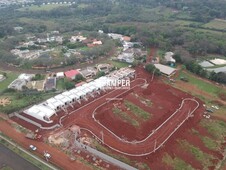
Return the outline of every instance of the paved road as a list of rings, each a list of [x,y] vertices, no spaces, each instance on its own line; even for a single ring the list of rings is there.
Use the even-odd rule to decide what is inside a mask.
[[[15,153],[9,149],[4,146],[5,145],[0,144],[0,170],[4,165],[16,170],[39,170],[39,168],[32,164]]]
[[[17,147],[20,151],[25,153],[34,159],[35,159],[45,165],[50,169],[54,170],[58,170],[57,168],[52,165],[47,163],[41,159],[31,153],[27,151],[21,147],[19,146],[15,143],[9,140],[1,135],[0,134],[0,139],[2,139],[6,141],[12,145],[12,146]],[[22,159],[25,161],[27,160],[24,160],[24,159],[20,157]],[[3,144],[2,146],[4,147]]]

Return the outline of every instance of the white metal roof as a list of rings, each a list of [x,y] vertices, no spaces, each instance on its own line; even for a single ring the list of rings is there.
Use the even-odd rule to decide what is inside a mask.
[[[93,91],[98,89],[98,88],[95,83],[94,81],[93,81],[89,83],[89,88]]]
[[[56,77],[64,77],[64,72],[58,72],[56,75]]]
[[[161,72],[169,76],[170,75],[176,70],[177,69],[175,69],[171,67],[160,64],[154,64],[156,68],[158,68],[160,71]]]
[[[47,122],[49,122],[45,120],[44,117],[50,118],[54,113],[55,115],[55,111],[51,109],[46,106],[42,105],[35,105],[30,108],[24,111],[25,114],[26,112],[26,114],[36,118],[37,119]]]
[[[75,94],[69,91],[65,91],[67,92],[62,93],[62,95],[69,97],[71,100],[76,99],[78,99],[80,97]]]
[[[99,78],[94,81],[96,86],[99,88],[104,88],[102,87],[106,86],[107,81],[107,77],[101,77]]]
[[[48,106],[52,108],[52,109],[56,109],[56,108],[64,105],[64,103],[62,101],[58,100],[53,97],[51,98],[46,101]]]
[[[50,117],[54,114],[57,107],[61,107],[66,103],[64,102],[69,102],[76,98],[78,99],[88,93],[98,89],[98,88],[103,89],[110,81],[114,81],[120,78],[120,77],[130,75],[128,74],[132,73],[136,71],[132,69],[124,69],[126,68],[113,72],[107,76],[103,76],[95,80],[88,83],[84,84],[69,91],[63,92],[62,94],[58,94],[58,95],[47,100],[41,104],[37,105],[35,105],[25,111],[25,113],[37,118],[43,121],[48,122],[42,118],[46,117]],[[158,69],[165,68],[166,71],[171,71],[172,73],[175,69],[163,65],[158,65],[156,64],[157,69],[159,67],[157,66],[161,67]]]
[[[81,86],[80,86],[76,88],[71,90],[70,92],[71,92],[78,96],[79,99],[81,97],[87,94],[82,90],[85,89]]]
[[[82,85],[84,88],[84,90],[83,91],[87,93],[93,92],[92,91],[92,89],[90,87],[90,83],[87,83]]]
[[[72,101],[70,98],[61,94],[58,95],[54,97],[54,98],[58,100],[59,100],[64,103]]]

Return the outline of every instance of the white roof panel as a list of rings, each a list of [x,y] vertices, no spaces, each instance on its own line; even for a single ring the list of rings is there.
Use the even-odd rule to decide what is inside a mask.
[[[158,68],[160,71],[161,72],[167,75],[171,75],[176,69],[172,68],[171,67],[160,64],[154,64],[156,68]]]
[[[70,98],[61,94],[58,95],[54,97],[54,98],[64,103],[66,102],[70,102],[72,100]]]
[[[46,106],[42,105],[35,105],[30,108],[24,111],[24,113],[35,118],[45,122],[50,122],[48,121],[47,121],[43,118],[45,117],[50,118],[54,113],[55,115],[55,111]]]

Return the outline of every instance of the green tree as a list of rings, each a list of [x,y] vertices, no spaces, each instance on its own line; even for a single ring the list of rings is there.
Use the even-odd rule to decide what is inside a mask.
[[[160,70],[156,68],[153,64],[147,64],[145,67],[145,71],[146,69],[149,73],[153,73],[154,71],[154,74],[158,76],[162,74],[161,73]]]
[[[101,77],[105,75],[105,72],[101,71],[99,71],[98,73],[97,71],[96,78],[97,78]]]
[[[75,86],[74,82],[69,81],[68,79],[64,79],[64,83],[63,87],[67,90],[74,88]]]
[[[77,76],[75,77],[74,82],[79,82],[85,80],[85,79],[81,74],[77,74],[79,75],[75,75]]]

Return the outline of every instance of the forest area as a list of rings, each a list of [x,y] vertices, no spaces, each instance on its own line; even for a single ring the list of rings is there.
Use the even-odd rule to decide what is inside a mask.
[[[17,44],[21,36],[27,34],[36,34],[45,33],[48,31],[57,30],[64,34],[76,31],[92,31],[102,30],[106,33],[111,32],[131,36],[132,41],[141,41],[145,47],[149,48],[151,46],[156,47],[164,51],[175,51],[181,56],[183,63],[201,57],[208,57],[209,54],[216,54],[224,57],[226,52],[226,26],[224,29],[220,24],[212,26],[212,22],[218,22],[226,25],[225,19],[226,17],[226,2],[222,0],[198,0],[185,1],[179,0],[172,1],[164,0],[142,0],[138,1],[132,0],[77,0],[75,3],[68,6],[61,6],[48,9],[43,7],[43,3],[47,3],[47,1],[43,1],[37,0],[33,5],[33,9],[28,5],[24,7],[20,5],[15,5],[0,10],[0,60],[6,62],[20,62],[9,52],[15,44]],[[23,27],[23,31],[18,34],[13,28],[17,26]]]

